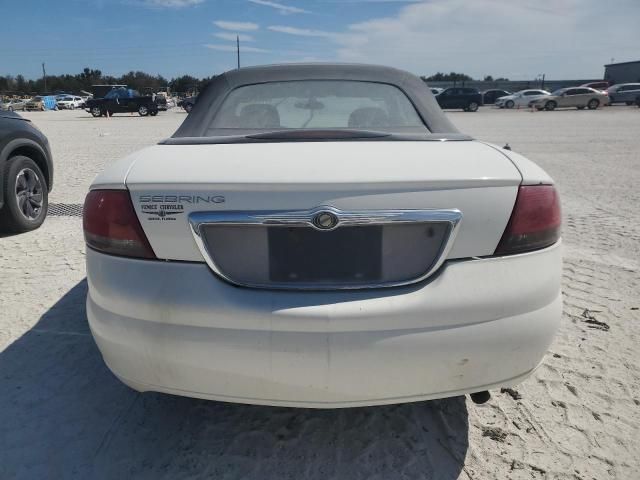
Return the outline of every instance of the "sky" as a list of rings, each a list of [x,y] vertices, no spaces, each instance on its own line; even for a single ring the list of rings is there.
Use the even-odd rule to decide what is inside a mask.
[[[85,67],[100,69],[105,74],[117,76],[132,70],[140,70],[170,78],[186,74],[202,77],[224,72],[236,67],[235,38],[240,37],[242,66],[277,63],[331,61],[369,63],[399,67],[420,75],[454,71],[480,78],[490,75],[518,80],[532,79],[544,73],[548,79],[602,79],[604,64],[614,61],[640,60],[640,0],[237,0],[0,0],[0,75],[23,75],[29,79],[41,76],[41,63],[45,61],[47,74],[78,73]]]

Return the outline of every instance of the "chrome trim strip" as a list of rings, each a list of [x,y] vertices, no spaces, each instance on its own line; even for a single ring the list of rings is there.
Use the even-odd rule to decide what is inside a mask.
[[[194,240],[210,269],[225,281],[235,285],[254,288],[290,290],[349,290],[394,287],[408,285],[422,281],[436,272],[445,261],[458,233],[463,213],[457,209],[393,210],[375,210],[343,211],[331,206],[321,206],[308,210],[234,211],[192,212],[188,218]],[[253,226],[309,227],[323,231],[331,231],[319,229],[314,223],[315,216],[322,212],[329,212],[337,216],[338,224],[330,230],[346,226],[395,224],[400,223],[449,223],[448,235],[434,261],[427,271],[419,277],[400,282],[385,282],[376,284],[350,285],[280,284],[276,283],[264,284],[254,284],[239,282],[227,276],[213,260],[202,237],[202,227],[216,225]]]

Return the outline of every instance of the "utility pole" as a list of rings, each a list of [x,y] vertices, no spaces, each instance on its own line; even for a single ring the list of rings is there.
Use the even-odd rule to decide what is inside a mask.
[[[240,69],[240,54],[239,39],[239,35],[237,35],[237,68]]]
[[[546,74],[543,73],[542,76],[542,80],[541,89],[544,90],[545,84],[545,78]]]
[[[46,75],[45,64],[43,61],[42,66],[42,67],[44,86],[44,93],[48,93],[47,90],[47,84]]]

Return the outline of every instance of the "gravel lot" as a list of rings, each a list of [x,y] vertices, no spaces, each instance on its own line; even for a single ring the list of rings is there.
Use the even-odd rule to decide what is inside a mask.
[[[463,398],[385,407],[322,411],[234,405],[131,391],[109,374],[89,333],[85,316],[84,247],[79,216],[50,216],[39,231],[0,240],[0,479],[97,478],[148,478],[345,479],[370,478],[487,479],[491,478],[578,479],[640,478],[640,274],[640,108],[610,107],[596,111],[535,112],[484,108],[478,113],[451,112],[449,116],[465,133],[500,144],[507,143],[545,168],[556,179],[563,198],[565,257],[563,325],[541,368],[515,391],[495,392],[491,402],[480,407]],[[170,135],[185,117],[181,112],[166,112],[152,119],[125,115],[96,119],[81,111],[25,113],[51,140],[56,170],[52,212],[75,213],[94,175],[119,157]]]

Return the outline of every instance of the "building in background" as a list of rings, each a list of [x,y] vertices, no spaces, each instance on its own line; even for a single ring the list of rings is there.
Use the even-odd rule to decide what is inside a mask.
[[[640,82],[640,60],[636,61],[633,61],[617,63],[613,63],[605,65],[604,79],[610,82],[610,84],[631,83]]]

